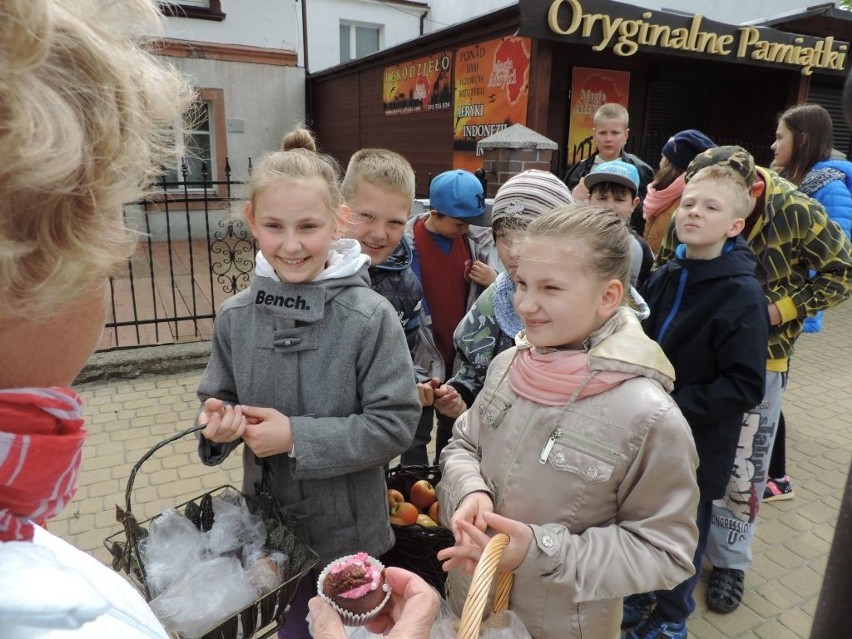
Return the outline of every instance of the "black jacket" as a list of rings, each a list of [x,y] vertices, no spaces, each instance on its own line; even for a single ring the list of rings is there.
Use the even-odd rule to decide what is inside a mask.
[[[654,177],[654,170],[646,163],[637,156],[622,150],[620,160],[636,166],[640,180],[638,194],[640,202],[631,215],[630,226],[641,236],[644,232],[645,221],[643,215],[643,202],[647,192],[647,187]],[[591,173],[597,154],[597,151],[588,157],[576,163],[569,168],[563,181],[573,191],[582,178]]]
[[[744,413],[759,404],[763,398],[769,325],[765,295],[755,276],[757,262],[751,250],[741,236],[728,241],[721,256],[712,260],[691,260],[683,257],[685,246],[678,246],[677,257],[652,273],[642,293],[652,312],[642,324],[646,334],[659,343],[675,369],[676,379],[672,395],[692,429],[699,457],[698,482],[703,500],[723,498],[732,469]]]
[[[423,295],[422,286],[410,267],[412,262],[412,251],[404,236],[393,253],[380,264],[369,267],[369,273],[372,289],[387,299],[395,309],[403,327],[412,357],[417,344],[420,321],[420,307]]]

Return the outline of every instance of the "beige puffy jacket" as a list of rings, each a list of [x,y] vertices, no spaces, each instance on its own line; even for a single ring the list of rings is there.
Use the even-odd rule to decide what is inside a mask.
[[[484,388],[471,408],[456,421],[452,440],[441,456],[442,479],[438,487],[443,519],[448,522],[465,495],[481,490],[491,495],[496,513],[530,524],[535,538],[524,561],[516,571],[510,604],[535,639],[614,639],[619,636],[623,595],[673,587],[694,573],[692,562],[697,540],[696,514],[699,495],[695,477],[698,460],[690,429],[669,394],[675,373],[659,346],[644,335],[636,317],[623,308],[589,339],[590,369],[634,372],[639,375],[602,394],[586,397],[567,407],[547,407],[520,397],[509,386],[507,371],[520,345],[501,354],[490,365]],[[470,579],[458,571],[451,571],[447,584],[448,598],[457,614],[461,609]],[[558,436],[541,464],[546,444],[554,430]]]

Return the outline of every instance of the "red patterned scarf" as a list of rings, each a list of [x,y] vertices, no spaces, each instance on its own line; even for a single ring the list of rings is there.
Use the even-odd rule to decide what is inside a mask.
[[[44,388],[0,389],[0,541],[32,540],[34,532],[33,522],[40,524],[62,511],[76,492],[85,435],[82,404],[78,395],[68,388]]]

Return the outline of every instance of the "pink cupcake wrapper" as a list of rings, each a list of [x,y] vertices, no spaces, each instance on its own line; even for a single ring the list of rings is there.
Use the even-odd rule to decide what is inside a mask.
[[[341,557],[332,562],[325,567],[320,574],[317,581],[317,592],[321,598],[333,608],[339,614],[345,626],[362,626],[376,616],[389,601],[391,594],[390,587],[386,583],[381,586],[385,594],[381,603],[372,610],[365,613],[356,614],[342,608],[334,601],[323,593],[323,583],[330,570],[332,565],[349,560],[356,556],[353,554]],[[380,571],[384,571],[385,567],[382,563],[370,556],[369,557],[370,563],[377,567]]]

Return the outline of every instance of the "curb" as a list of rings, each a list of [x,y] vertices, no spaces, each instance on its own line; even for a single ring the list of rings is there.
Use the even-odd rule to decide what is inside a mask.
[[[146,374],[168,374],[204,369],[209,358],[211,349],[210,341],[196,342],[100,352],[95,352],[73,382],[74,385],[97,381],[104,381],[115,378],[136,378]]]

